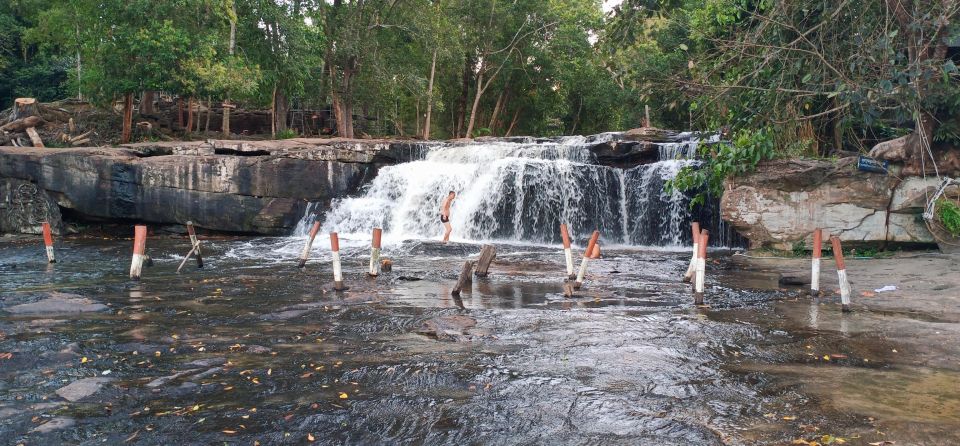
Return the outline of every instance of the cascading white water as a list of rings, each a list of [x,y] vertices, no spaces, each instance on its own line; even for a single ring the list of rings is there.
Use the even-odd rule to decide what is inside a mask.
[[[626,170],[599,165],[587,146],[586,137],[566,137],[554,142],[536,143],[529,141],[518,143],[500,142],[445,146],[431,149],[423,159],[382,168],[361,196],[336,201],[325,217],[324,232],[337,231],[344,237],[366,237],[373,227],[382,227],[388,237],[399,239],[437,239],[442,233],[438,205],[451,189],[458,193],[450,213],[454,240],[505,240],[518,242],[555,243],[559,241],[558,225],[566,222],[578,238],[584,238],[595,229],[600,230],[606,243],[671,246],[683,243],[691,216],[688,208],[689,198],[678,192],[666,192],[662,186],[684,166],[696,162],[687,158],[696,150],[696,141],[662,144],[660,161]],[[298,233],[308,231],[313,217],[307,217],[298,228]],[[605,134],[603,140],[615,138],[617,134]]]

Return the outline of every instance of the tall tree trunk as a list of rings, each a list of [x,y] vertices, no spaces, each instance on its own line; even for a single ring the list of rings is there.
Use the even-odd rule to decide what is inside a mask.
[[[476,90],[468,124],[464,137],[468,138],[472,138],[477,113],[481,97],[483,93],[483,80],[484,76],[481,72],[477,77],[476,86]]]
[[[429,81],[428,80],[428,85],[426,111],[423,134],[423,140],[429,140],[430,138],[431,119],[433,100],[433,92],[437,55],[437,51],[435,48],[433,52]]]
[[[271,123],[271,138],[275,139],[277,130],[276,113],[276,105],[277,85],[275,84],[272,92],[271,99],[270,111]]]
[[[231,139],[230,130],[230,107],[231,105],[229,99],[225,99],[223,103],[222,128],[222,134],[224,139]]]
[[[187,134],[188,133],[192,132],[193,128],[194,119],[193,106],[193,98],[191,95],[188,99],[187,108],[188,108],[187,113],[187,120],[185,128]]]
[[[462,78],[462,86],[458,104],[455,126],[455,133],[458,138],[464,136],[463,132],[466,115],[466,109],[469,93],[469,89],[471,80],[473,60],[471,56],[468,53],[465,57],[465,63]]]
[[[275,122],[274,126],[277,133],[282,132],[288,129],[289,100],[283,91],[278,89],[275,89],[273,104],[273,111],[274,115],[273,118]]]
[[[126,93],[124,99],[124,107],[122,129],[121,143],[125,144],[130,142],[132,134],[133,101],[133,93]]]
[[[140,103],[139,111],[140,115],[152,115],[154,112],[153,102],[155,101],[156,92],[152,90],[147,90],[143,92],[142,99]]]

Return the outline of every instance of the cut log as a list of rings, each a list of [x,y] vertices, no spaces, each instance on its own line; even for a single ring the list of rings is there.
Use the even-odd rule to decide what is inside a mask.
[[[32,98],[16,98],[14,104],[10,118],[11,121],[22,119],[28,117],[39,115],[39,110],[37,104],[36,99]]]
[[[68,122],[68,130],[70,134],[71,134],[75,133],[76,129],[75,122],[73,118],[71,117]]]
[[[72,141],[70,144],[74,146],[78,146],[87,144],[91,143],[89,138],[85,138],[76,141]]]
[[[15,120],[1,127],[0,126],[0,131],[12,133],[17,133],[24,132],[27,128],[43,126],[46,122],[39,116],[31,116],[24,118]]]
[[[75,137],[70,138],[69,142],[72,144],[76,144],[77,142],[85,139],[89,140],[88,136],[93,132],[93,129]]]
[[[45,147],[41,138],[38,133],[34,127],[30,127],[25,130],[30,139],[34,147],[43,148]]]
[[[477,267],[475,274],[479,277],[486,277],[488,274],[489,267],[491,263],[494,259],[496,255],[496,251],[494,245],[484,245],[478,262]]]

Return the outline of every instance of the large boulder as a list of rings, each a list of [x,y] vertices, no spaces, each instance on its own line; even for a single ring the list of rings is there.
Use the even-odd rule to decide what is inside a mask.
[[[734,229],[749,239],[752,248],[768,247],[789,250],[798,242],[811,246],[813,229],[822,228],[852,244],[927,244],[935,242],[920,217],[925,201],[925,194],[936,189],[937,179],[909,178],[902,181],[895,176],[858,171],[855,158],[846,158],[838,161],[816,160],[779,160],[762,163],[755,173],[728,181],[720,203],[723,219],[733,225]]]

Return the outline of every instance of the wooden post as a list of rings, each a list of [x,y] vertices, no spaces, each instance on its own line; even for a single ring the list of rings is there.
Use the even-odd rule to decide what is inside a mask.
[[[203,268],[203,264],[202,255],[200,247],[200,243],[196,235],[194,226],[192,222],[188,221],[186,225],[188,233],[191,243],[193,252],[196,257],[197,263],[198,268]]]
[[[598,243],[594,245],[594,248],[590,256],[592,260],[601,259],[601,255],[600,244]]]
[[[459,296],[462,290],[472,286],[472,279],[473,261],[466,261],[463,266],[458,279],[457,283],[451,293],[451,294],[455,296]]]
[[[301,254],[298,265],[298,268],[303,268],[308,260],[310,251],[315,238],[320,228],[320,221],[314,223],[310,231],[308,240]]]
[[[121,139],[121,143],[125,144],[130,142],[132,133],[133,100],[133,93],[126,93],[124,97],[124,105],[122,129]]]
[[[842,312],[850,312],[850,300],[851,288],[847,277],[840,238],[836,236],[831,236],[830,238],[833,254],[835,258],[839,283],[840,287],[841,295]]]
[[[48,263],[56,263],[53,240],[52,236],[51,227],[48,222],[42,222],[42,229],[44,242],[48,259]]]
[[[372,236],[372,244],[368,275],[375,277],[379,275],[381,266],[380,261],[382,230],[381,228],[374,228]]]
[[[133,280],[140,280],[143,263],[145,259],[145,251],[147,232],[147,227],[143,225],[135,225],[135,232],[133,254],[130,272],[130,278]]]
[[[683,277],[682,281],[686,283],[692,281],[695,274],[699,247],[700,226],[698,222],[692,222],[691,226],[693,238],[693,248],[691,258],[686,272]]]
[[[565,223],[560,225],[561,236],[563,241],[564,253],[567,271],[567,279],[575,279],[573,257],[571,247],[571,242],[567,226]]]
[[[705,269],[707,248],[709,239],[709,231],[702,229],[699,241],[696,270],[694,299],[696,305],[703,305],[704,301]]]
[[[645,118],[644,127],[649,127],[651,126],[650,117],[650,109],[648,104],[644,106],[645,112]]]
[[[479,277],[486,277],[488,274],[489,267],[496,255],[496,248],[492,245],[484,245],[478,262],[475,274]]]
[[[575,289],[579,289],[582,285],[584,280],[588,261],[598,240],[600,235],[599,231],[594,231],[588,243],[588,245],[584,253],[580,267],[576,278]]]
[[[332,256],[334,279],[334,289],[337,291],[342,291],[348,289],[344,285],[342,271],[341,261],[339,253],[339,242],[337,232],[331,232],[330,237]]]
[[[820,292],[819,285],[822,249],[822,236],[823,232],[821,228],[815,228],[813,235],[813,251],[811,265],[811,281],[809,294],[815,297],[819,296]]]

